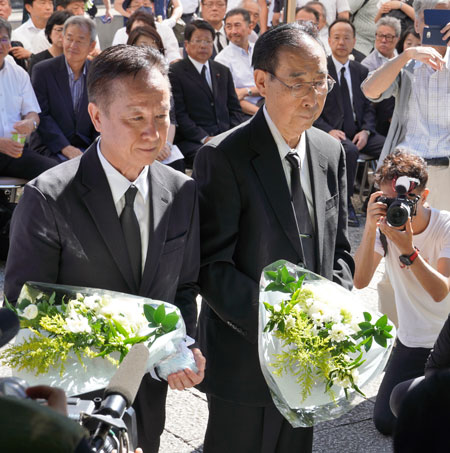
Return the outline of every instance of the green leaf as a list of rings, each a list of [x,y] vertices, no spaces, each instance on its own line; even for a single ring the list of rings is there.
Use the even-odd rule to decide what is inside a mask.
[[[385,348],[387,347],[387,339],[382,336],[378,335],[375,335],[374,338],[376,342],[377,343],[381,346]]]
[[[378,319],[375,324],[375,326],[379,328],[383,328],[387,325],[388,321],[388,319],[386,315],[384,315]]]
[[[370,322],[372,319],[372,317],[370,313],[366,312],[363,313],[365,321]]]
[[[123,327],[117,320],[113,320],[115,326],[118,332],[124,336],[126,338],[130,337],[129,336],[128,333],[124,327],[123,329]]]
[[[287,269],[284,265],[283,268],[281,270],[281,278],[283,283],[287,284],[290,278],[291,278]]]
[[[18,303],[17,308],[22,311],[29,305],[31,304],[31,301],[27,299],[23,299],[19,302],[21,303]]]
[[[384,329],[381,333],[380,331],[380,335],[381,335],[386,338],[393,338],[393,337],[390,333],[385,330]]]
[[[53,292],[49,299],[48,303],[50,304],[48,305],[53,305],[55,301],[56,294],[57,293]]]
[[[147,341],[150,337],[152,335],[148,334],[150,335],[142,336],[130,337],[124,341],[124,344],[128,344],[133,345],[137,343],[141,343]]]
[[[179,319],[179,315],[175,312],[171,312],[165,316],[165,318],[162,322],[162,326],[165,331],[168,332],[172,331],[175,327]]]
[[[276,280],[277,276],[278,275],[276,271],[266,271],[265,274],[266,278],[270,280]]]
[[[155,322],[154,317],[154,313],[156,310],[155,308],[148,304],[144,304],[144,314],[146,318],[150,323],[154,323]]]
[[[372,324],[369,322],[362,322],[357,325],[361,328],[360,329],[364,331],[369,329],[372,328]]]
[[[367,341],[364,345],[364,347],[367,353],[369,351],[372,345],[373,341],[373,337],[369,337],[367,340]]]
[[[277,325],[279,331],[283,333],[285,333],[285,324],[284,320],[282,320],[278,323],[278,327]]]
[[[155,311],[153,315],[155,323],[160,324],[164,321],[166,315],[165,314],[165,308],[164,304],[160,304]]]
[[[6,306],[6,308],[10,309],[12,311],[17,314],[17,311],[15,307],[9,303],[9,302],[6,297],[5,295],[4,300],[4,302]]]

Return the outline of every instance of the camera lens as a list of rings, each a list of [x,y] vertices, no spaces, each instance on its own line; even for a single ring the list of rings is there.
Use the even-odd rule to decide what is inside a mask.
[[[403,204],[398,205],[393,205],[389,207],[386,217],[388,222],[391,226],[398,227],[403,226],[406,222],[410,215],[410,211],[409,206]]]

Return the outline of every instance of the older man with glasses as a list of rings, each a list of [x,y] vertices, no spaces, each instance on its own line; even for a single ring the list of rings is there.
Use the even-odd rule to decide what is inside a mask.
[[[208,395],[209,417],[203,453],[275,453],[312,452],[312,428],[293,428],[275,407],[259,363],[258,352],[258,315],[259,281],[264,267],[280,259],[302,264],[307,268],[348,288],[352,286],[353,262],[347,235],[347,220],[345,158],[341,143],[311,125],[321,112],[327,95],[334,83],[328,75],[326,55],[310,24],[287,24],[266,32],[256,42],[252,59],[256,86],[266,102],[251,120],[240,127],[209,141],[197,154],[193,175],[198,184],[201,220],[201,268],[199,277],[200,291],[204,299],[199,320],[198,339],[208,360],[204,383],[199,388]]]

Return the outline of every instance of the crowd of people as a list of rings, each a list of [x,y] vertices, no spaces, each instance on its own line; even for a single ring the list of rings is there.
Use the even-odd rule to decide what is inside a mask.
[[[193,350],[198,372],[187,369],[169,376],[169,387],[180,390],[196,385],[208,395],[209,416],[204,453],[312,451],[313,428],[293,428],[276,409],[258,363],[258,284],[262,268],[282,258],[303,266],[349,289],[368,285],[381,259],[385,258],[386,274],[379,288],[380,308],[398,326],[398,337],[375,404],[374,422],[380,433],[395,434],[398,401],[407,401],[429,384],[423,375],[428,358],[450,311],[450,203],[446,197],[450,184],[450,70],[448,46],[450,22],[442,25],[440,45],[422,45],[425,9],[450,10],[448,0],[297,0],[296,24],[282,24],[283,3],[254,0],[171,0],[116,0],[115,9],[123,15],[125,25],[117,30],[110,46],[101,51],[95,23],[82,0],[23,0],[29,19],[12,31],[10,0],[0,0],[0,175],[29,179],[11,224],[11,245],[5,273],[5,295],[13,303],[27,280],[111,289],[175,303],[181,310],[189,335],[196,339]],[[146,453],[157,452],[164,425],[167,384],[145,375],[134,405],[137,414],[139,445]],[[363,237],[353,260],[347,230],[361,223],[352,201],[355,185],[359,184],[358,161],[362,154],[377,161],[376,186],[366,199],[367,212]],[[388,205],[401,195],[409,210],[409,218],[395,227],[389,221]],[[448,343],[441,339],[436,368],[445,368],[450,360],[441,360]],[[201,314],[197,316],[196,295],[203,296]],[[399,439],[395,451],[409,451]]]

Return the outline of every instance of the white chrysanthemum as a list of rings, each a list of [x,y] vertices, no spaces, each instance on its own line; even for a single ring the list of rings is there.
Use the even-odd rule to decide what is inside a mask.
[[[101,298],[95,295],[93,296],[86,296],[84,299],[84,303],[87,308],[91,310],[93,310],[98,306],[100,299]]]
[[[286,328],[291,329],[294,327],[295,327],[295,318],[290,315],[289,315],[286,320]]]
[[[323,317],[322,313],[318,312],[311,314],[311,319],[313,322],[315,326],[321,326],[323,323]]]
[[[306,308],[310,309],[309,308],[314,304],[314,299],[312,298],[308,298],[307,300],[306,298],[305,304]]]
[[[281,310],[281,306],[279,305],[275,305],[274,307],[274,311],[276,312],[280,312]]]
[[[66,326],[67,330],[73,333],[91,333],[91,328],[89,324],[88,319],[83,316],[77,314],[73,314],[73,315],[67,318],[66,319]]]
[[[348,388],[351,386],[351,382],[349,376],[346,376],[342,378],[337,377],[334,381],[335,384],[340,386],[344,388]]]
[[[326,323],[331,322],[335,324],[338,324],[342,322],[342,316],[338,310],[333,309],[329,310],[324,313],[323,320]]]
[[[337,324],[333,324],[330,330],[328,330],[328,333],[332,341],[337,342],[341,342],[347,339],[347,336],[351,334],[348,327],[341,323],[335,323]]]
[[[38,309],[36,305],[32,304],[29,304],[24,310],[22,314],[26,319],[31,320],[37,317],[38,313]]]
[[[327,309],[326,305],[323,302],[319,301],[314,301],[314,303],[309,307],[308,312],[308,314],[311,318],[313,314],[319,313],[322,315],[324,315],[326,313]]]

